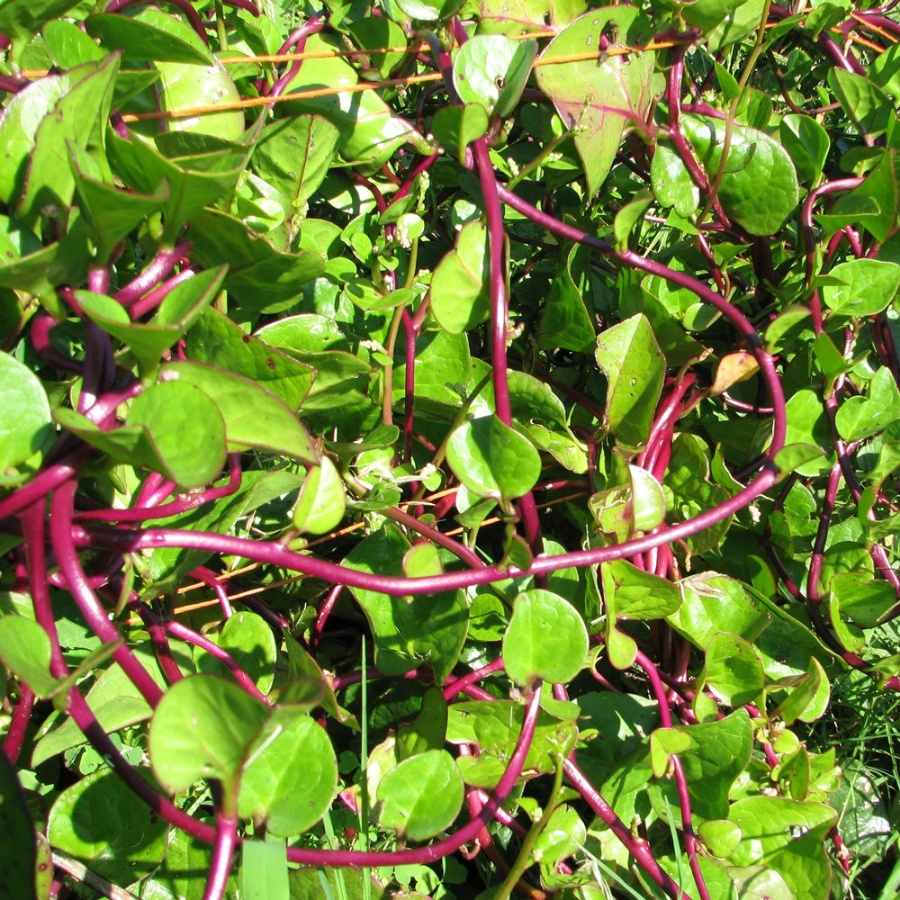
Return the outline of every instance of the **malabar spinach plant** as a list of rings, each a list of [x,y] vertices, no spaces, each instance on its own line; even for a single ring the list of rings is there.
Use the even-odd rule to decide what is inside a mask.
[[[4,897],[281,898],[714,898],[894,897],[898,884],[894,721],[900,677],[897,483],[900,466],[900,236],[900,29],[892,1],[657,0],[601,7],[582,0],[333,0],[324,6],[258,1],[4,0],[0,4],[0,667],[3,693],[0,783],[0,892]]]

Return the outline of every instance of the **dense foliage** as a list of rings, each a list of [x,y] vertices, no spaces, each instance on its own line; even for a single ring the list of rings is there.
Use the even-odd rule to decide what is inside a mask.
[[[562,897],[774,898],[894,897],[900,881],[891,805],[900,785],[891,723],[900,679],[897,474],[900,469],[900,235],[900,28],[891,10],[848,0],[780,6],[770,0],[659,0],[590,9],[587,0],[334,0],[321,9],[272,0],[149,4],[132,0],[2,0],[0,10],[0,637],[3,750],[0,780],[0,895],[215,898]]]

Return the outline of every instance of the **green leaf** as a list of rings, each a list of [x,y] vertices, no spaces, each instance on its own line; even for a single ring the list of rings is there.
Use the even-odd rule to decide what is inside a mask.
[[[600,565],[604,596],[609,605],[610,615],[635,620],[649,620],[663,618],[677,612],[682,602],[682,597],[678,587],[667,580],[639,568],[626,560],[615,560]]]
[[[292,512],[292,520],[295,527],[302,532],[314,534],[326,534],[337,526],[343,518],[346,510],[346,496],[342,479],[336,467],[329,457],[323,456],[318,466],[309,469]]]
[[[869,78],[835,67],[829,69],[827,76],[828,83],[847,115],[855,122],[861,133],[872,136],[876,136],[885,132],[895,115],[893,103],[886,93]]]
[[[740,708],[721,720],[686,727],[680,726],[654,733],[654,737],[667,731],[681,743],[677,749],[687,782],[693,816],[700,820],[729,818],[729,795],[735,783],[750,762],[753,738],[753,727],[748,713]],[[656,782],[654,787],[664,794],[673,808],[680,808],[677,784],[673,780],[663,779]]]
[[[241,845],[241,897],[245,900],[290,900],[291,896],[285,843],[273,841],[267,837],[267,840],[251,840],[245,837]]]
[[[824,127],[811,116],[796,114],[788,114],[782,118],[779,128],[779,136],[782,146],[790,154],[799,178],[808,184],[816,184],[822,173],[830,147],[830,139]]]
[[[481,751],[478,756],[459,757],[457,762],[466,784],[489,789],[494,787],[505,769],[519,736],[524,716],[524,705],[508,700],[491,701],[466,701],[450,705],[448,716],[447,741],[455,744],[464,743],[477,745]],[[527,778],[555,771],[560,757],[566,758],[574,746],[577,730],[574,719],[560,720],[542,709],[539,714],[534,739],[524,762],[523,777]]]
[[[185,792],[197,781],[203,779],[219,779],[229,791],[236,787],[242,770],[249,760],[252,746],[267,720],[267,707],[234,684],[210,675],[199,674],[187,677],[169,687],[155,710],[149,732],[149,752],[155,776],[168,792],[177,793]]]
[[[486,134],[489,124],[488,114],[484,106],[478,102],[466,104],[462,106],[454,105],[443,107],[436,112],[431,123],[431,135],[444,150],[454,150],[457,158],[461,164],[465,162],[465,151],[469,145]]]
[[[192,362],[176,362],[165,365],[160,372],[165,384],[192,386],[209,397],[222,416],[230,451],[257,448],[286,455],[306,464],[317,464],[318,457],[308,433],[296,416],[281,400],[254,381],[214,367]]]
[[[863,258],[839,264],[828,271],[827,282],[822,285],[820,291],[823,301],[836,315],[864,316],[877,314],[890,306],[900,287],[900,264]]]
[[[811,657],[805,674],[786,678],[779,681],[779,686],[791,688],[790,693],[779,705],[772,715],[781,717],[788,726],[799,720],[806,722],[814,722],[824,714],[830,698],[830,682],[821,664],[815,657]]]
[[[164,182],[168,185],[168,197],[162,207],[165,224],[163,240],[173,242],[186,222],[190,220],[204,207],[214,203],[233,189],[244,167],[247,153],[245,148],[235,146],[208,153],[203,159],[188,156],[178,160],[169,160],[144,141],[123,139],[111,133],[108,139],[109,158],[113,168],[127,185],[144,194],[157,194]],[[221,247],[209,267],[219,266],[224,258],[231,262],[226,248]],[[246,255],[236,256],[236,262]]]
[[[419,841],[426,840],[443,831],[451,825],[460,811],[464,797],[463,780],[454,758],[444,750],[429,750],[401,762],[380,780],[377,793],[379,822],[396,832],[399,839]]]
[[[35,847],[35,829],[30,816],[24,793],[15,769],[4,752],[0,757],[0,832],[4,836],[0,846],[0,895],[23,900],[37,900],[36,886],[37,862]]]
[[[258,337],[248,334],[228,317],[215,308],[206,308],[190,327],[185,344],[185,351],[188,358],[252,380],[281,399],[292,410],[299,410],[316,378],[315,370],[273,347]]]
[[[57,685],[56,679],[50,673],[52,649],[49,637],[44,629],[34,620],[18,615],[5,615],[0,618],[0,661],[39,697],[46,697],[52,694]]]
[[[75,184],[80,204],[94,231],[98,259],[102,262],[107,262],[116,249],[117,244],[150,214],[161,208],[169,198],[168,184],[162,182],[157,193],[146,195],[120,190],[98,178],[99,173],[90,156],[78,146],[69,143],[68,147],[75,178]]]
[[[8,354],[0,352],[0,477],[10,474],[11,470],[33,457],[47,441],[51,434],[51,418],[50,405],[45,391],[40,381],[30,368]]]
[[[431,296],[431,310],[441,326],[450,333],[457,334],[470,330],[488,318],[490,311],[490,301],[488,289],[488,250],[487,233],[484,223],[479,219],[464,226],[459,235],[454,249],[447,253],[437,266],[432,279]]]
[[[715,634],[706,651],[705,665],[701,678],[705,683],[710,688],[730,706],[735,707],[743,706],[749,703],[757,703],[766,682],[763,663],[752,644],[736,635],[724,633]]]
[[[308,830],[319,821],[331,804],[337,789],[338,769],[334,750],[326,731],[302,709],[282,705],[272,711],[250,747],[240,786],[238,805],[240,816],[266,822],[268,832],[280,837],[290,837]]]
[[[276,121],[264,130],[255,148],[252,160],[254,171],[276,188],[286,201],[286,212],[300,215],[302,208],[322,183],[337,152],[340,134],[336,126],[320,116],[302,115]]]
[[[207,209],[192,216],[191,240],[195,246],[193,258],[205,266],[219,265],[223,259],[228,261],[229,273],[224,284],[230,297],[236,300],[243,311],[253,314],[281,309],[286,300],[288,306],[293,306],[304,287],[324,273],[325,261],[319,253],[303,250],[296,252],[279,252],[264,236],[253,233],[240,219],[218,211]]]
[[[242,670],[252,679],[262,693],[267,693],[273,685],[277,648],[271,626],[260,616],[252,612],[240,611],[229,617],[217,637],[216,642],[221,649],[229,653]],[[198,668],[201,672],[220,675],[226,679],[231,677],[227,668],[213,656],[204,653],[198,661]]]
[[[588,505],[597,522],[600,531],[622,542],[638,534],[648,533],[662,524],[666,515],[666,498],[662,487],[652,474],[636,466],[629,465],[627,469],[629,480],[628,484],[597,492],[589,498]]]
[[[397,733],[396,748],[399,761],[432,750],[439,750],[443,748],[446,736],[448,712],[448,705],[439,687],[427,687],[422,699],[422,705],[412,725],[401,725]]]
[[[68,70],[88,62],[101,60],[106,54],[90,37],[75,24],[65,19],[54,19],[46,24],[42,31],[47,51],[60,70]]]
[[[776,797],[758,796],[739,800],[732,805],[727,818],[741,829],[743,839],[729,860],[738,866],[762,865],[776,870],[783,878],[794,897],[803,897],[812,900],[826,900],[830,895],[832,872],[824,847],[825,836],[837,821],[836,812],[823,804],[794,801]]]
[[[796,171],[790,156],[780,144],[762,131],[735,124],[718,196],[727,215],[751,234],[763,236],[775,234],[795,209],[800,198]],[[685,115],[682,120],[683,128],[705,166],[711,180],[715,178],[721,166],[725,123],[708,117]],[[760,190],[760,185],[765,185],[765,190]]]
[[[884,366],[876,371],[867,387],[866,396],[853,396],[844,401],[839,408],[835,417],[835,423],[840,436],[847,441],[854,441],[869,437],[882,431],[890,424],[900,419],[900,392],[890,369]]]
[[[125,59],[131,61],[163,61],[204,66],[210,62],[210,54],[197,47],[195,43],[172,33],[171,29],[163,29],[155,24],[132,17],[118,14],[97,13],[88,17],[85,22],[87,33],[107,49],[121,51]]]
[[[542,349],[567,349],[584,354],[595,347],[596,333],[594,324],[583,297],[590,290],[590,262],[580,245],[576,245],[559,268],[548,293],[537,330],[537,342]]]
[[[660,204],[665,207],[673,207],[678,214],[684,218],[690,217],[699,206],[699,189],[691,176],[680,155],[666,143],[660,142],[657,147],[651,163],[651,182],[654,195]]]
[[[466,421],[452,432],[447,445],[447,459],[454,472],[467,488],[479,496],[492,498],[506,502],[526,494],[536,483],[540,474],[540,455],[529,440],[505,424],[496,415],[488,415]]]
[[[861,185],[838,199],[831,209],[832,214],[815,216],[816,221],[824,227],[828,236],[848,224],[862,226],[879,241],[884,242],[894,227],[900,205],[900,189],[898,175],[900,168],[900,154],[895,150],[885,150],[880,160],[869,173]]]
[[[456,664],[464,643],[468,621],[468,606],[462,591],[451,591],[429,596],[405,597],[398,598],[359,588],[350,588],[370,623],[375,639],[375,666],[386,675],[399,675],[424,664],[434,671],[437,683],[442,683]],[[405,565],[410,547],[405,538],[393,527],[385,527],[358,543],[344,559],[343,565],[356,571],[408,577],[439,574],[440,567],[435,568],[433,560],[426,560],[423,564],[414,559],[410,561],[417,569]]]
[[[572,605],[559,595],[540,588],[520,592],[515,601],[513,612],[503,642],[503,659],[508,676],[522,685],[528,685],[539,679],[555,683],[567,683],[575,677],[584,665],[588,649],[588,635],[583,619]]]
[[[647,439],[661,392],[665,371],[665,359],[659,347],[648,319],[641,313],[603,331],[597,338],[596,357],[597,363],[607,376],[608,386],[606,401],[606,424],[610,432],[623,444],[634,447],[640,446]]]
[[[56,798],[48,816],[47,833],[52,846],[80,860],[98,875],[115,883],[129,884],[141,879],[155,869],[166,853],[167,824],[110,769],[104,768],[85,777],[65,790]]]
[[[6,0],[0,7],[0,33],[10,37],[14,42],[30,40],[39,32],[44,24],[62,16],[78,4],[79,0],[10,0]]]
[[[133,351],[143,372],[153,372],[159,364],[161,354],[172,347],[217,295],[227,270],[227,265],[199,273],[174,287],[164,299],[156,316],[147,324],[133,323],[122,305],[110,297],[85,291],[75,291],[75,298],[85,313],[105,331],[120,340]]]
[[[723,22],[728,15],[742,5],[742,0],[697,0],[697,2],[685,6],[682,11],[685,22],[689,25],[700,29],[705,33],[710,32]]]
[[[84,76],[73,83],[38,125],[24,180],[22,193],[16,198],[17,214],[26,225],[34,226],[47,211],[57,209],[56,217],[71,203],[75,189],[75,179],[69,161],[69,144],[75,145],[95,156],[100,166],[108,172],[104,149],[107,121],[113,97],[113,86],[118,73],[119,61],[118,56],[109,56],[99,62],[86,64],[78,69]]]
[[[219,412],[207,394],[191,385],[171,382],[154,385],[145,391],[133,402],[124,426],[103,432],[88,419],[69,409],[58,408],[53,415],[58,423],[114,460],[145,467],[159,472],[185,488],[204,486],[221,471],[226,459],[225,425]]]
[[[599,189],[612,165],[626,126],[645,119],[655,93],[652,85],[656,54],[647,51],[601,59],[599,41],[600,34],[611,34],[610,47],[639,47],[647,43],[652,30],[648,21],[634,7],[620,6],[593,10],[577,18],[552,40],[541,55],[542,67],[535,69],[538,86],[551,99],[558,114],[567,128],[575,129],[574,141],[586,175],[589,195],[593,196]],[[598,60],[587,60],[547,66],[548,60],[597,50]]]
[[[420,141],[420,137],[409,123],[393,114],[386,102],[375,91],[353,92],[335,90],[334,94],[318,97],[293,97],[282,105],[285,115],[292,116],[303,114],[320,115],[335,125],[341,133],[341,155],[347,160],[363,164],[374,169],[380,166],[401,146],[409,140]],[[285,96],[308,90],[322,89],[323,84],[336,89],[356,85],[359,79],[355,68],[343,59],[333,54],[334,49],[342,49],[330,39],[314,33],[307,41],[305,51],[309,54],[330,54],[321,58],[307,58],[285,91]]]
[[[537,49],[537,41],[514,41],[501,35],[476,35],[461,45],[455,56],[453,70],[453,86],[463,103],[478,103],[484,106],[489,113],[501,118],[510,114],[518,102],[529,76]]]

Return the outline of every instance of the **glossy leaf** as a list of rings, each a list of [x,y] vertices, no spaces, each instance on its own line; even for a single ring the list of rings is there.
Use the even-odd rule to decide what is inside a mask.
[[[730,706],[737,707],[750,703],[757,703],[766,681],[763,664],[752,644],[737,636],[725,633],[716,634],[707,648],[703,676],[706,684]]]
[[[441,147],[448,150],[453,149],[460,162],[464,162],[466,147],[487,133],[489,121],[486,109],[481,103],[476,102],[458,106],[443,107],[435,115],[431,124],[431,135]]]
[[[460,811],[464,797],[463,779],[452,756],[444,750],[429,750],[401,762],[380,780],[377,797],[379,804],[378,818],[382,825],[395,831],[400,839],[419,841],[432,837],[450,826]]]
[[[606,423],[609,430],[624,444],[637,447],[647,439],[656,406],[661,392],[665,368],[665,360],[654,335],[651,325],[645,316],[637,315],[607,329],[598,336],[596,352],[597,363],[606,375],[609,384],[606,400]]]
[[[583,667],[588,648],[588,634],[583,620],[575,608],[562,597],[547,590],[533,589],[519,594],[515,601],[513,612],[503,640],[503,658],[507,674],[520,684],[527,685],[539,679],[555,683],[566,683],[572,680]]]
[[[540,456],[528,439],[500,421],[494,414],[468,420],[453,431],[448,444],[447,459],[453,471],[467,487],[479,496],[494,498],[506,502],[527,493],[536,483],[540,473]]]
[[[537,49],[537,43],[533,41],[513,41],[501,35],[476,35],[464,43],[456,54],[453,70],[453,83],[457,94],[463,103],[480,103],[491,114],[501,117],[507,116],[517,104],[527,81]]]
[[[808,184],[815,184],[821,175],[830,147],[830,139],[825,128],[810,116],[795,114],[785,115],[779,127],[779,136],[781,144],[790,155],[796,169],[799,178]]]
[[[863,316],[876,314],[889,306],[900,289],[900,264],[864,258],[850,261],[833,267],[828,273],[827,282],[821,289],[822,300],[835,314],[842,315]]]
[[[33,457],[47,440],[51,425],[50,405],[45,391],[40,381],[30,368],[6,353],[0,353],[0,474],[7,474],[12,469]]]
[[[891,423],[897,421],[900,416],[900,392],[889,368],[880,368],[873,376],[867,388],[866,396],[856,396],[848,398],[840,407],[835,417],[835,422],[839,433],[844,440],[853,441],[862,439],[881,432]]]
[[[438,684],[442,682],[456,664],[465,639],[468,617],[468,606],[461,591],[451,591],[427,597],[397,598],[359,588],[350,588],[370,623],[375,639],[375,665],[386,674],[402,674],[420,665],[426,665],[434,671]],[[410,546],[396,530],[384,528],[357,544],[342,563],[353,570],[388,575],[433,575],[439,572],[430,561],[417,571],[407,571],[404,565]]]
[[[54,692],[57,682],[50,672],[52,650],[50,640],[45,630],[34,620],[18,615],[5,615],[0,618],[0,661],[39,697],[45,697]]]
[[[519,735],[524,715],[524,707],[512,701],[500,700],[488,702],[466,701],[454,704],[449,708],[447,742],[477,744],[481,750],[478,756],[459,757],[458,764],[466,783],[473,786],[488,788],[494,787],[505,769]],[[577,730],[574,719],[560,719],[542,711],[539,715],[534,739],[525,760],[523,776],[529,778],[541,773],[554,772],[560,755],[566,757],[574,746]]]
[[[195,42],[172,33],[171,29],[159,27],[164,22],[153,23],[132,17],[106,13],[99,13],[88,17],[85,25],[87,33],[98,40],[105,49],[121,51],[126,59],[138,61],[163,61],[183,64],[206,65],[210,60],[209,54],[196,46]]]
[[[231,296],[235,298],[244,310],[255,313],[277,308],[285,301],[293,301],[306,285],[322,274],[325,266],[324,261],[318,253],[302,250],[298,252],[280,252],[263,236],[255,234],[240,220],[227,214],[207,209],[192,217],[193,228],[190,239],[195,243],[197,259],[207,265],[214,265],[223,258],[229,261],[229,272],[225,286]]]
[[[268,832],[280,837],[289,837],[306,831],[318,821],[329,807],[337,790],[338,770],[334,750],[325,730],[303,710],[283,705],[272,711],[250,748],[246,765],[242,776],[238,801],[239,813],[243,817],[265,822]]]
[[[293,413],[281,400],[254,381],[210,366],[191,362],[175,362],[162,367],[161,375],[166,385],[180,384],[194,387],[211,399],[222,415],[229,449],[240,450],[254,447],[286,455],[303,463],[314,464],[319,460],[309,435]]]
[[[832,874],[822,841],[824,836],[837,820],[837,814],[826,805],[815,803],[802,803],[782,798],[760,796],[738,800],[731,807],[728,818],[740,828],[744,837],[739,847],[729,859],[738,866],[762,865],[773,868],[780,874],[795,897],[801,896],[816,900],[824,900],[829,896]]]
[[[191,384],[160,383],[144,392],[133,403],[125,425],[109,431],[101,431],[88,419],[71,410],[56,409],[55,420],[64,427],[115,460],[122,460],[158,471],[184,487],[195,487],[208,483],[220,472],[225,462],[225,424],[219,411],[207,394]]]
[[[763,132],[735,124],[718,196],[726,213],[752,235],[771,235],[779,230],[797,206],[799,193],[796,170],[790,156],[780,144]],[[686,133],[706,168],[710,179],[714,181],[721,165],[724,123],[710,118],[697,116],[685,116],[682,121]],[[763,192],[759,188],[763,183],[766,187]]]
[[[154,712],[149,734],[149,752],[155,776],[168,792],[177,793],[186,791],[197,781],[203,779],[218,779],[229,789],[234,789],[244,767],[250,759],[251,750],[267,719],[266,707],[234,684],[210,675],[196,675],[181,680],[168,689]]]
[[[539,87],[552,101],[566,127],[575,129],[575,142],[587,180],[588,192],[591,196],[598,191],[612,165],[626,126],[645,117],[653,97],[652,82],[656,55],[651,52],[630,53],[627,62],[621,57],[570,62],[565,65],[543,65],[535,71]],[[646,43],[651,30],[648,22],[633,7],[605,7],[587,13],[576,19],[551,41],[540,57],[542,63],[557,58],[585,52],[600,51],[599,36],[605,33],[613,35],[609,45],[638,47]]]
[[[68,162],[68,146],[73,144],[96,156],[102,169],[108,171],[104,150],[106,122],[113,98],[113,85],[118,72],[119,59],[113,55],[96,63],[87,63],[78,70],[83,74],[56,102],[39,124],[34,135],[34,145],[29,157],[20,195],[16,197],[17,214],[26,225],[33,226],[47,210],[66,208],[71,203],[75,188],[75,179]],[[0,127],[0,140],[4,131]]]
[[[270,625],[257,614],[245,611],[236,612],[227,619],[216,639],[218,646],[229,654],[236,663],[250,678],[262,693],[267,693],[273,685],[276,656],[276,642]],[[198,671],[220,675],[226,679],[231,677],[225,665],[210,655],[203,655],[198,662]]]
[[[257,337],[248,334],[225,315],[214,308],[206,308],[191,325],[185,343],[187,358],[251,379],[278,397],[292,410],[300,409],[316,377],[315,369],[294,359]]]
[[[379,166],[407,141],[417,139],[415,131],[408,122],[392,114],[390,107],[373,91],[354,93],[349,92],[330,93],[326,96],[305,98],[297,97],[284,104],[287,115],[307,114],[320,115],[335,125],[341,133],[341,154],[345,159],[363,163],[374,168]],[[358,77],[354,68],[336,55],[322,58],[308,59],[287,87],[286,94],[296,94],[326,85],[333,88],[357,85]],[[308,53],[321,53],[335,49],[327,40],[318,35],[312,35],[305,45]]]
[[[487,233],[484,223],[478,220],[463,227],[457,239],[455,248],[446,255],[436,267],[432,281],[431,298],[431,308],[440,325],[452,334],[468,331],[487,319],[490,309],[488,274],[488,246]]]
[[[111,769],[101,769],[65,789],[56,799],[49,813],[47,828],[48,837],[54,847],[80,860],[98,874],[114,883],[130,883],[150,873],[162,859],[166,851],[167,826]]]
[[[245,838],[241,846],[241,896],[246,900],[290,900],[290,886],[285,843],[271,840],[252,840]]]

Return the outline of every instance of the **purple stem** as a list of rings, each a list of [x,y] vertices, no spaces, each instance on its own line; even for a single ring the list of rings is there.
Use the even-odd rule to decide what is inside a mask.
[[[12,766],[16,766],[24,741],[34,705],[35,696],[32,690],[26,685],[20,682],[19,687],[19,698],[15,706],[3,745],[3,750]]]
[[[443,693],[445,700],[449,701],[457,694],[464,691],[469,687],[486,677],[496,672],[503,671],[504,667],[502,657],[497,657],[496,659],[484,666],[465,675],[458,678],[452,678],[447,680],[447,685],[444,689]]]
[[[160,248],[153,260],[146,266],[138,276],[118,291],[114,296],[122,305],[128,307],[153,288],[175,268],[186,256],[193,247],[188,241],[174,246]]]
[[[82,363],[64,356],[52,344],[49,333],[59,324],[48,313],[40,312],[33,319],[30,332],[31,342],[35,350],[42,359],[55,368],[81,375],[84,368]]]
[[[124,552],[165,547],[202,550],[210,553],[231,554],[286,568],[336,584],[376,591],[397,597],[442,592],[528,575],[549,575],[561,568],[590,566],[616,559],[623,559],[666,543],[685,539],[724,520],[746,506],[775,483],[778,477],[773,466],[768,466],[748,485],[728,500],[688,520],[672,525],[664,532],[648,535],[619,544],[536,558],[527,569],[490,567],[423,577],[384,576],[351,570],[335,563],[292,551],[277,542],[257,542],[249,539],[207,532],[182,531],[175,529],[148,529],[142,532],[73,526],[73,535],[78,546],[104,548]]]
[[[614,810],[604,799],[572,759],[564,761],[564,771],[569,780],[594,812],[614,834],[655,883],[661,887],[669,897],[689,900],[688,895],[683,893],[677,884],[661,867],[654,857],[647,841],[633,836]]]
[[[197,273],[193,267],[186,267],[145,296],[135,301],[129,310],[132,320],[138,320],[151,311],[158,307],[173,288],[191,279]]]
[[[162,691],[134,655],[129,647],[123,643],[120,633],[110,621],[108,614],[91,588],[81,566],[71,534],[73,504],[78,482],[70,481],[55,490],[51,503],[50,524],[50,537],[57,560],[68,584],[68,588],[91,630],[106,644],[120,643],[113,655],[113,659],[119,664],[150,706],[155,708],[162,696]]]
[[[284,42],[278,51],[278,55],[285,55],[293,48],[299,53],[303,52],[308,39],[312,34],[322,31],[324,27],[324,19],[319,13],[310,17],[305,24],[291,33]],[[268,96],[279,97],[296,76],[302,66],[302,59],[292,63],[287,72],[274,82],[268,92]]]
[[[146,505],[124,510],[114,509],[90,510],[77,513],[74,517],[75,521],[127,522],[140,523],[148,520],[165,518],[185,512],[234,494],[240,487],[242,476],[240,464],[240,454],[234,453],[229,455],[229,480],[226,485],[208,489],[197,494],[186,494],[171,502],[164,505],[154,505],[146,499],[140,497]],[[156,488],[150,495],[150,501],[160,495],[165,488],[164,496],[168,496],[176,487],[172,482],[159,483],[155,478],[153,484]],[[149,476],[145,486],[150,482]]]
[[[681,762],[676,754],[671,757],[681,809],[681,817],[685,840],[685,845],[696,886],[701,900],[711,900],[698,860],[698,842],[693,829],[691,807],[688,785]],[[663,728],[672,728],[672,720],[667,693],[656,666],[642,651],[638,650],[635,658],[637,663],[647,675],[660,711],[660,723]]]
[[[269,706],[269,700],[259,689],[253,679],[246,673],[229,653],[204,636],[176,621],[170,621],[165,624],[166,630],[175,638],[198,647],[225,665],[236,680],[247,693]]]
[[[485,208],[489,246],[489,266],[491,309],[491,352],[492,376],[497,417],[505,424],[511,427],[512,419],[507,370],[507,341],[509,337],[508,318],[508,301],[504,260],[504,226],[497,181],[486,140],[483,136],[472,145]]]
[[[78,472],[93,456],[92,449],[82,445],[74,451],[68,454],[63,461],[54,464],[42,471],[29,482],[4,499],[0,500],[0,519],[19,513],[32,504],[44,501],[48,494],[70,479],[74,478]]]
[[[235,850],[238,844],[237,828],[238,824],[238,817],[233,813],[226,813],[219,809],[216,815],[216,834],[211,862],[205,890],[202,900],[220,900],[224,897],[228,879],[232,866]]]
[[[211,589],[216,595],[223,613],[224,618],[227,619],[233,615],[233,609],[229,600],[226,587],[214,572],[204,566],[199,566],[190,573],[190,577],[195,579],[201,582]]]
[[[786,429],[786,418],[783,391],[771,355],[766,352],[754,327],[738,309],[703,283],[686,273],[676,271],[632,251],[617,252],[608,243],[540,211],[505,188],[499,187],[499,193],[502,200],[532,220],[558,235],[584,244],[628,265],[661,277],[696,294],[699,298],[711,304],[730,320],[732,324],[747,340],[757,361],[771,396],[774,410],[773,436],[771,445],[767,455],[770,460],[783,447]]]

